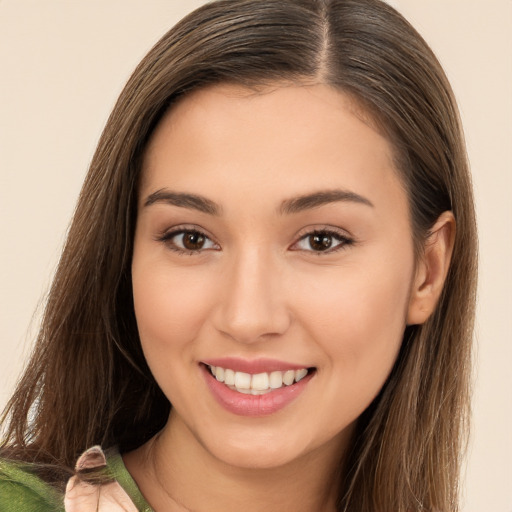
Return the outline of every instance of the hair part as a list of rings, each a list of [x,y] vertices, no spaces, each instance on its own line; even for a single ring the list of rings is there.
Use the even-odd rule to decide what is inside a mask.
[[[377,0],[217,0],[193,12],[162,37],[134,71],[109,118],[87,175],[50,293],[33,355],[4,414],[6,432],[3,453],[14,458],[71,468],[80,453],[92,445],[118,445],[123,452],[143,444],[165,426],[171,406],[150,373],[142,353],[133,306],[130,268],[137,208],[137,193],[145,147],[164,113],[189,92],[217,83],[232,83],[256,89],[281,83],[325,83],[352,97],[386,135],[395,151],[396,166],[409,198],[411,223],[418,257],[438,216],[447,209],[453,211],[457,227],[451,266],[437,308],[425,325],[407,327],[399,357],[382,391],[359,420],[355,439],[339,482],[339,511],[391,510],[401,512],[416,510],[457,510],[460,459],[468,426],[470,364],[476,281],[476,233],[473,200],[462,131],[454,97],[442,68],[424,40],[393,8]]]

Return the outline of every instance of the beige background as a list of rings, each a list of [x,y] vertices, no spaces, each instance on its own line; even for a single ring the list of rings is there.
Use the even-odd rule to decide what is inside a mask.
[[[0,367],[0,408],[5,404],[29,351],[37,319],[34,310],[44,299],[81,183],[102,127],[115,100],[132,69],[149,48],[178,18],[204,1],[148,0],[0,0],[0,323],[2,327]],[[404,13],[429,42],[447,70],[460,104],[473,170],[481,239],[481,272],[476,340],[477,352],[474,419],[465,490],[465,512],[512,512],[512,201],[512,0],[395,0],[390,2]]]

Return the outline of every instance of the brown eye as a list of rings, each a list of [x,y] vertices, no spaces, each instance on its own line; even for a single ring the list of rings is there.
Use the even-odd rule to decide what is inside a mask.
[[[202,249],[205,244],[206,237],[200,233],[196,232],[186,232],[183,234],[182,243],[184,248],[188,250],[195,251]]]
[[[187,230],[181,229],[165,234],[157,240],[162,242],[170,249],[179,253],[187,254],[200,253],[207,250],[220,250],[220,247],[214,242],[208,236],[201,232],[193,229]]]
[[[316,253],[331,253],[355,243],[353,240],[337,232],[329,230],[315,230],[303,236],[292,246],[291,250],[298,250]]]
[[[315,251],[324,251],[328,249],[332,246],[333,239],[332,235],[325,233],[316,233],[309,236],[308,239],[310,247]]]

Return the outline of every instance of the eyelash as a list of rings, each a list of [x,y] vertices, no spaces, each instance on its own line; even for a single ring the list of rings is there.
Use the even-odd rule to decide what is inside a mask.
[[[194,228],[190,228],[178,227],[157,237],[157,241],[164,243],[171,250],[179,254],[188,256],[197,255],[205,251],[220,249],[219,245],[203,232]],[[304,251],[319,255],[330,254],[346,248],[354,244],[354,240],[339,232],[331,228],[327,229],[315,229],[302,234],[298,240],[290,247],[290,250],[297,251]],[[172,240],[180,235],[189,235],[201,237],[215,247],[200,248],[195,250],[179,246]],[[334,247],[329,246],[324,250],[304,249],[297,246],[309,238],[309,246],[311,247],[312,237],[317,236],[331,239],[330,245],[334,240],[338,242]]]
[[[291,247],[292,250],[304,250],[318,255],[329,254],[345,249],[349,246],[354,244],[354,240],[345,234],[331,228],[325,228],[323,229],[316,229],[303,233],[298,240]],[[301,249],[302,248],[293,249],[300,243],[309,239],[309,244],[311,248],[311,237],[320,236],[331,239],[331,244],[334,239],[339,243],[333,247],[329,246],[325,250]]]
[[[196,255],[208,250],[219,250],[216,248],[211,247],[205,248],[201,248],[196,250],[188,249],[184,247],[180,247],[172,240],[180,235],[193,235],[204,238],[205,240],[218,247],[218,245],[207,235],[203,232],[194,228],[178,227],[170,231],[163,233],[161,236],[157,237],[157,241],[164,243],[169,249],[180,255],[184,255],[189,256]]]

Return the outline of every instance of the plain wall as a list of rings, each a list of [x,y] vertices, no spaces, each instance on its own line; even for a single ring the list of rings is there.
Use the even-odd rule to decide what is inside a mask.
[[[0,323],[2,327],[0,367],[0,408],[6,403],[30,350],[39,314],[33,315],[49,286],[79,190],[100,133],[115,100],[133,68],[157,39],[178,19],[204,1],[146,0],[0,0]],[[464,512],[512,512],[512,292],[512,70],[512,2],[508,0],[398,0],[389,1],[407,17],[431,45],[444,66],[454,88],[462,114],[474,179],[480,235],[480,280],[476,340],[474,417],[467,469]]]

